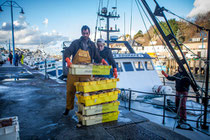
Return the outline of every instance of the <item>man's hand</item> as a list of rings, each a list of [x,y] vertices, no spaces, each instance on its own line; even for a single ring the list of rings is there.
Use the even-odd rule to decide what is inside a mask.
[[[103,58],[101,62],[103,65],[108,65],[108,64]]]
[[[113,72],[114,70],[113,75],[116,79],[117,77],[117,68],[115,68],[114,67]]]
[[[166,72],[162,70],[161,72],[167,79],[168,75],[165,73]]]
[[[70,61],[71,60],[67,57],[65,60],[67,62],[67,66],[69,69],[72,64]]]

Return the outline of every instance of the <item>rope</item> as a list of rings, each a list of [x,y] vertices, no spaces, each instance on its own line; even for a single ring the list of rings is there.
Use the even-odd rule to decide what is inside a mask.
[[[196,58],[202,59],[200,60],[205,61],[205,59],[203,59],[199,56],[196,54],[184,44],[179,40],[177,38],[178,43],[181,45],[182,45],[189,51],[194,55],[198,57]],[[156,18],[158,21],[164,28],[166,30],[170,33],[170,31],[162,24],[158,18]],[[171,34],[174,38],[176,38],[175,35]]]
[[[117,0],[115,2],[116,12],[117,14]]]
[[[168,47],[165,46],[167,46],[163,40],[160,36],[157,31],[152,24],[152,23],[145,11],[143,7],[139,1],[139,3],[142,9],[148,20],[152,26],[153,30],[155,30],[156,34],[157,32],[158,37],[161,41],[165,48],[165,50],[166,48],[169,53],[170,53],[171,57],[173,57],[174,59],[174,57],[169,50]]]
[[[195,26],[201,30],[209,31],[210,29],[208,29],[204,27],[198,25],[190,21],[185,19],[185,18],[182,17],[177,15],[169,10],[163,7],[162,7],[165,12],[166,10],[166,12],[178,17],[179,18],[189,23],[190,23],[190,24]]]
[[[96,41],[97,33],[98,27],[98,23],[99,17],[97,13],[96,25],[95,30],[95,34],[94,41]],[[99,14],[100,12],[100,8],[101,0],[99,0],[98,11]]]
[[[109,1],[109,0],[107,0],[107,9],[108,11]]]
[[[193,84],[197,85],[198,88],[198,85],[196,83],[195,79],[194,78],[190,70],[189,65],[187,65],[188,71],[189,72],[189,77],[192,79],[192,82],[195,82]],[[184,55],[182,54],[183,58],[185,59]],[[175,40],[177,44],[178,42],[177,40]],[[179,48],[182,53],[180,46]],[[149,8],[148,6],[147,8]],[[140,2],[139,2],[140,3]],[[165,18],[165,17],[164,17]],[[166,19],[165,20],[166,20]],[[170,27],[170,26],[169,26]],[[171,31],[172,32],[172,31]],[[174,37],[175,38],[175,37]],[[196,93],[197,93],[197,92]]]
[[[196,84],[199,89],[201,87],[198,85],[197,84],[192,73],[191,72],[189,65],[187,65],[187,67],[188,73],[190,77],[192,80],[192,82],[194,82],[195,86]],[[169,32],[170,33],[168,30],[169,29],[166,29],[166,27],[160,22],[158,18],[156,18],[161,25]],[[174,38],[176,38],[175,35],[171,34]],[[179,43],[180,42],[177,38],[177,42]],[[181,48],[179,48],[180,50],[181,52]],[[184,59],[184,56],[183,57]]]
[[[132,39],[131,33],[132,27],[132,17],[133,5],[133,0],[131,0],[131,13],[130,26],[130,39]]]
[[[150,33],[149,33],[145,22],[143,16],[139,7],[140,4],[141,7],[148,20],[153,28],[154,29],[153,25],[152,25],[150,20],[143,8],[140,2],[136,0],[135,0],[137,5],[137,7],[141,16],[142,20],[146,30],[147,30],[148,36],[151,41],[151,37]],[[157,56],[158,62],[161,67],[161,70],[163,70],[162,65],[160,63],[160,61],[158,57]],[[156,54],[157,54],[157,52],[153,44],[152,45],[152,46]],[[160,38],[159,34],[158,37]],[[155,31],[158,33],[156,30]],[[163,42],[162,39],[161,41]],[[139,5],[137,4],[139,3]]]

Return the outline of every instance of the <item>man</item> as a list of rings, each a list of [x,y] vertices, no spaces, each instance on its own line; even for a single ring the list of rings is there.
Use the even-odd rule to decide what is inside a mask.
[[[13,56],[11,51],[9,55],[10,65],[12,65],[12,62]]]
[[[176,92],[176,96],[177,94],[175,101],[177,112],[179,108],[180,107],[179,113],[180,119],[180,123],[182,123],[186,122],[187,117],[186,110],[186,105],[187,97],[184,97],[180,98],[181,94],[183,96],[187,96],[188,94],[190,83],[190,79],[185,75],[180,67],[178,69],[178,73],[174,74],[176,75],[171,76],[167,75],[163,70],[162,73],[168,80],[175,81],[176,83],[175,82]],[[180,100],[181,98],[181,102]]]
[[[22,53],[19,53],[19,59],[18,61],[21,65]]]
[[[17,52],[15,55],[15,66],[18,66],[19,56]]]
[[[24,62],[24,56],[22,52],[21,57],[21,64],[25,63]]]
[[[108,63],[110,65],[112,65],[113,71],[113,73],[111,70],[110,75],[112,76],[108,76],[109,78],[115,76],[113,77],[117,78],[117,70],[115,60],[113,59],[113,55],[111,51],[108,47],[105,47],[105,41],[102,39],[98,39],[97,41],[97,45],[99,52],[100,56],[105,59]]]
[[[70,67],[73,62],[73,64],[86,63],[92,63],[93,61],[98,62],[100,62],[106,65],[108,65],[105,60],[101,58],[96,48],[95,43],[91,41],[89,37],[90,33],[90,30],[88,26],[84,25],[81,29],[82,36],[78,39],[72,42],[70,46],[66,49],[64,53],[64,57],[67,63],[67,67]],[[76,89],[74,85],[75,82],[80,82],[90,78],[90,75],[74,75],[68,74],[67,79],[67,93],[66,109],[63,115],[68,115],[70,109],[71,111],[74,107],[74,101]],[[70,58],[72,55],[72,61],[71,63]]]

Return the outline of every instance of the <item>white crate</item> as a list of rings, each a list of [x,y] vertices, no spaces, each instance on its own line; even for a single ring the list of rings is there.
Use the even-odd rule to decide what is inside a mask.
[[[76,75],[109,75],[110,73],[111,66],[107,65],[94,65],[92,64],[86,65],[72,64],[70,68],[69,69],[69,74]]]
[[[11,118],[13,122],[12,121],[12,126],[8,126],[0,128],[0,140],[17,140],[21,139],[19,137],[19,127],[18,118],[19,117],[15,116],[14,117],[2,118],[0,120],[6,120]]]
[[[118,101],[112,101],[114,102],[99,104],[101,105],[87,106],[86,106],[82,104],[77,102],[78,108],[78,112],[79,112],[83,115],[93,115],[103,113],[118,111],[118,109],[120,102]]]
[[[72,64],[70,68],[69,69],[69,73],[73,75],[92,75],[92,69],[93,71],[92,65],[84,65]]]
[[[111,112],[103,114],[100,114],[88,116],[84,116],[77,112],[76,111],[77,118],[78,116],[79,123],[80,123],[85,126],[94,125],[96,124],[108,122],[118,120],[119,111],[115,111],[117,112]]]

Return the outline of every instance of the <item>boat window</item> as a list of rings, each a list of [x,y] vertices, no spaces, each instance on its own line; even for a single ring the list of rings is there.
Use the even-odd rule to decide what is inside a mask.
[[[142,63],[143,62],[133,62],[136,69],[136,71],[143,71],[144,69]]]
[[[52,66],[55,66],[55,64],[52,64]]]
[[[49,64],[48,67],[51,67],[51,64]]]
[[[41,68],[43,68],[42,64],[40,67]]]
[[[152,61],[145,61],[144,65],[145,63],[145,68],[148,70],[154,70],[153,66],[151,62]]]
[[[123,64],[126,72],[127,71],[134,71],[133,67],[131,63],[132,62],[123,62]]]
[[[117,70],[118,72],[122,72],[123,70],[121,64],[121,63],[116,62]]]

